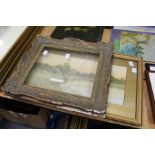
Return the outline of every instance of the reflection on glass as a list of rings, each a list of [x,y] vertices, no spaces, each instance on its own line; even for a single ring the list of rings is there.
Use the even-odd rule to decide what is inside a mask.
[[[3,37],[10,27],[11,26],[0,26],[0,36]]]
[[[114,104],[118,105],[123,106],[125,101],[132,99],[134,100],[134,96],[133,96],[130,94],[133,93],[136,89],[137,71],[137,65],[135,62],[131,61],[128,62],[128,61],[120,59],[114,58],[113,61],[111,76],[110,84],[109,88],[108,103],[110,104]],[[132,96],[130,99],[130,95]],[[128,93],[128,95],[125,94]],[[135,93],[136,95],[136,92]],[[136,96],[135,97],[136,99]]]
[[[154,97],[155,100],[155,73],[149,72],[149,75],[151,83],[153,93]]]
[[[98,55],[67,51],[65,52],[53,49],[44,49],[44,50],[38,60],[28,77],[28,78],[25,83],[29,85],[46,89],[51,90],[73,94],[87,97],[91,97],[91,95],[95,78],[98,62]]]
[[[12,47],[16,42],[17,40],[23,33],[26,29],[28,27],[18,26],[0,26],[0,62],[1,62]]]
[[[127,67],[115,65],[113,65],[112,68],[111,76],[110,85],[109,89],[108,102],[114,104],[123,105],[124,101],[125,91],[125,87],[126,77],[127,71]]]

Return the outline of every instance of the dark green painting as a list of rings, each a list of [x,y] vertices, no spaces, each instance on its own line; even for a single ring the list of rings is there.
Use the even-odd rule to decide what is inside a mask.
[[[103,28],[102,26],[58,26],[52,34],[51,37],[54,38],[58,39],[69,38],[69,37],[72,38],[77,38],[85,41],[92,42],[97,42],[101,40]]]

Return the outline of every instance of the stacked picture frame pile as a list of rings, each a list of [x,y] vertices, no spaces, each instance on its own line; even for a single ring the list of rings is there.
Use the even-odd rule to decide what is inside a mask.
[[[111,43],[95,42],[96,43],[88,42],[84,41],[80,39],[71,38],[63,39],[55,39],[50,36],[46,36],[38,35],[34,40],[29,50],[23,54],[17,65],[15,69],[5,83],[1,88],[6,94],[14,98],[24,101],[32,103],[36,105],[41,104],[47,108],[55,108],[68,111],[73,113],[77,113],[86,115],[90,117],[93,116],[103,116],[105,115],[107,99],[108,99],[108,88],[111,70],[111,62],[113,50]],[[93,28],[88,27],[87,29],[88,31]]]
[[[69,26],[67,27],[57,27],[55,31],[51,31],[49,26],[47,29],[50,33],[45,32],[46,35],[35,35],[35,39],[31,40],[29,47],[25,48],[24,52],[20,55],[20,60],[16,67],[9,76],[2,87],[3,92],[12,97],[20,100],[47,108],[98,120],[138,127],[142,127],[142,108],[143,78],[143,62],[151,63],[155,61],[153,47],[154,34],[147,33],[131,30],[126,30],[114,27],[106,38],[103,33],[111,31],[106,31],[106,27],[79,27],[77,26],[73,27]],[[105,39],[106,43],[103,43]]]
[[[78,116],[71,115],[59,112],[52,112],[50,118],[48,125],[48,128],[51,129],[86,129],[88,128],[88,124],[89,120],[88,118],[85,118]]]
[[[148,86],[148,91],[150,96],[152,108],[153,115],[155,116],[154,107],[155,102],[154,101],[154,82],[155,84],[154,76],[153,71],[154,73],[154,68],[155,56],[154,52],[155,32],[155,28],[153,27],[133,27],[128,26],[120,27],[116,26],[111,32],[111,37],[110,42],[112,42],[114,46],[114,55],[119,55],[122,59],[127,58],[128,62],[128,66],[130,66],[130,69],[128,68],[133,74],[137,72],[137,79],[135,79],[135,84],[133,83],[128,85],[128,83],[126,80],[125,89],[125,94],[122,106],[114,104],[112,106],[116,106],[119,110],[120,107],[124,108],[124,112],[123,117],[124,116],[128,113],[125,112],[126,110],[125,106],[126,100],[126,98],[130,96],[131,92],[132,94],[135,89],[134,95],[133,93],[129,99],[130,100],[134,100],[130,103],[134,103],[135,107],[136,107],[135,112],[135,118],[138,116],[140,120],[136,122],[139,124],[142,123],[142,110],[140,111],[142,107],[142,95],[144,90],[143,85],[143,79],[146,79],[146,82]],[[132,79],[129,75],[130,74],[126,74],[126,79],[130,80],[131,83]],[[126,122],[130,117],[131,119],[131,115],[131,111],[127,118],[127,120],[125,116],[124,118]],[[131,88],[132,86],[136,86],[135,87],[132,91]],[[137,62],[137,64],[135,67],[135,62]],[[132,121],[133,123],[134,121],[139,119],[134,119],[136,120]],[[119,116],[121,115],[120,114],[115,117]],[[130,92],[127,90],[131,90]],[[127,92],[129,92],[128,96]]]

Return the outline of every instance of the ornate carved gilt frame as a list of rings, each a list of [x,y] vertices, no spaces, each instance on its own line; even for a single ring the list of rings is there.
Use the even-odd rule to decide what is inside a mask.
[[[28,52],[24,53],[12,75],[8,79],[4,86],[3,85],[2,90],[9,94],[21,99],[27,97],[30,101],[34,99],[38,101],[38,102],[49,103],[54,105],[70,107],[97,114],[104,114],[105,112],[107,100],[108,92],[108,85],[110,77],[111,71],[111,59],[113,51],[111,44],[105,44],[101,42],[95,43],[87,43],[83,41],[76,39],[63,39],[65,40],[52,39],[49,37],[38,36],[32,45],[32,48]],[[48,90],[34,87],[29,85],[24,84],[25,81],[41,53],[44,48],[53,48],[61,50],[68,50],[74,52],[84,52],[92,54],[99,54],[99,60],[95,79],[91,97],[86,97],[55,91]]]

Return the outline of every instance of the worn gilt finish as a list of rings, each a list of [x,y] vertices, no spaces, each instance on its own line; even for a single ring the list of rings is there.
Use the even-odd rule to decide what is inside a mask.
[[[18,64],[17,67],[13,73],[2,88],[5,92],[9,94],[17,97],[21,99],[25,97],[30,101],[35,99],[40,102],[54,104],[52,105],[70,107],[82,110],[86,112],[100,114],[104,114],[105,112],[107,100],[108,92],[108,85],[110,77],[111,71],[111,59],[113,50],[111,44],[105,44],[101,42],[95,43],[87,43],[83,41],[76,39],[69,38],[62,40],[52,39],[49,37],[38,36],[36,40],[33,42],[32,47],[29,51],[24,54]],[[98,54],[99,56],[99,60],[95,79],[91,97],[86,97],[75,95],[68,94],[66,93],[48,90],[31,86],[24,84],[25,81],[41,53],[44,48],[54,48],[62,50],[69,50],[73,52],[82,52]]]

